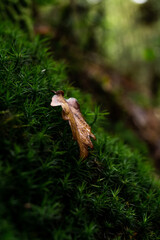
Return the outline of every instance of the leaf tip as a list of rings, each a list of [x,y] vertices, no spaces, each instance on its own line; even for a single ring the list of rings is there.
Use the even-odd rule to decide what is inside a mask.
[[[52,90],[50,91],[52,92],[56,95],[60,95],[64,96],[64,91],[60,90],[56,91]]]

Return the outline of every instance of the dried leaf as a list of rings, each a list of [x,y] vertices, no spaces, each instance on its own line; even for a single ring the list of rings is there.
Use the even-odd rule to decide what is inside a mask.
[[[62,106],[62,117],[64,120],[68,120],[71,128],[74,140],[75,140],[78,142],[80,150],[80,157],[84,159],[85,158],[88,156],[88,147],[93,148],[93,145],[90,139],[90,137],[91,137],[96,140],[96,137],[92,134],[91,129],[91,127],[87,124],[82,115],[80,111],[80,106],[76,99],[74,98],[65,99],[63,96],[64,96],[64,92],[60,90],[61,91],[54,92],[55,94],[52,98],[51,106],[53,107],[56,106]]]

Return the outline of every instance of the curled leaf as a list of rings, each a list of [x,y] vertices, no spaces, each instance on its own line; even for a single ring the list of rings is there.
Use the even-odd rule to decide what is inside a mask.
[[[95,141],[96,139],[96,137],[92,134],[91,129],[91,127],[87,124],[82,115],[80,111],[80,106],[76,99],[74,98],[65,99],[64,96],[64,92],[60,90],[56,92],[54,92],[55,94],[52,98],[51,105],[52,107],[57,106],[62,106],[62,117],[64,120],[68,120],[71,128],[74,140],[75,140],[78,142],[80,150],[80,157],[84,159],[85,158],[88,156],[88,147],[93,148],[93,145],[90,139],[91,136]]]

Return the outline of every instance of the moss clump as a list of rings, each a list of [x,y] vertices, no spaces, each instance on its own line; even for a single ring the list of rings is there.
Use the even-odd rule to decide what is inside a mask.
[[[9,24],[0,24],[0,42],[1,46],[0,59],[0,127],[1,134],[0,141],[1,152],[0,157],[0,238],[4,240],[16,239],[14,240],[29,239],[36,240],[43,239],[65,240],[76,239],[84,240],[95,239],[159,239],[160,233],[160,193],[159,186],[150,176],[151,170],[138,153],[133,153],[117,139],[108,136],[101,128],[99,121],[94,122],[92,128],[97,138],[94,150],[84,162],[79,159],[79,150],[77,145],[72,139],[72,135],[68,123],[61,118],[61,107],[51,108],[50,103],[52,95],[51,90],[63,89],[69,97],[77,97],[82,107],[82,112],[90,124],[94,119],[94,115],[91,111],[91,98],[71,87],[66,82],[65,67],[62,63],[58,63],[49,58],[49,54],[44,45],[38,38],[31,42],[27,38],[25,34],[15,29]]]

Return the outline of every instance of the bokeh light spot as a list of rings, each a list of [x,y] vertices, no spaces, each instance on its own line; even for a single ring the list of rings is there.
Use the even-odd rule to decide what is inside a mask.
[[[142,4],[147,2],[147,0],[132,0],[130,1],[134,2],[138,4]]]

